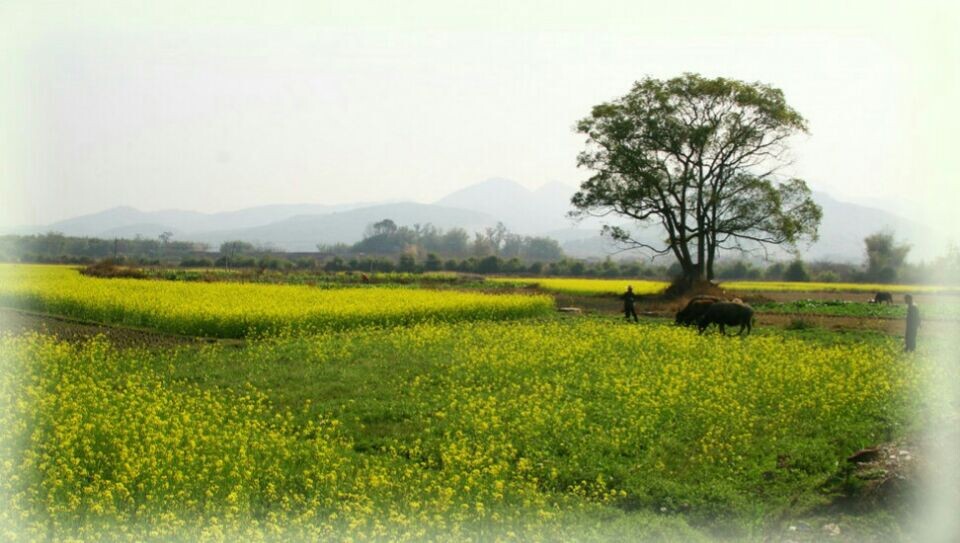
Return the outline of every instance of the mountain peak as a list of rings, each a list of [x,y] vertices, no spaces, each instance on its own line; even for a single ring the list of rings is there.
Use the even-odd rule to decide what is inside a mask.
[[[502,205],[516,199],[529,199],[532,193],[529,189],[514,181],[502,178],[491,178],[484,181],[465,187],[447,195],[434,203],[438,205],[453,207],[474,207],[479,204],[486,207]]]
[[[578,190],[574,187],[558,181],[549,181],[535,190],[534,193],[540,195],[551,194],[558,194],[568,198]]]
[[[510,191],[514,191],[531,192],[526,187],[516,181],[504,178],[494,177],[466,187],[462,190],[480,189],[487,190]]]

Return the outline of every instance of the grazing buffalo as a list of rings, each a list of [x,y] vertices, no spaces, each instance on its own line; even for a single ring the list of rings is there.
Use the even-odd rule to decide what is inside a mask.
[[[700,318],[706,311],[708,307],[717,302],[722,300],[716,296],[700,295],[690,299],[684,308],[677,312],[674,322],[678,325],[688,326],[696,324]]]
[[[893,304],[893,297],[891,293],[887,292],[877,292],[874,298],[872,303],[882,303]]]
[[[718,324],[721,333],[725,335],[725,326],[735,326],[739,324],[740,328],[738,335],[742,335],[745,329],[748,335],[752,329],[753,313],[753,309],[748,305],[742,303],[726,302],[717,302],[710,305],[698,321],[698,330],[701,335],[709,325],[714,323]]]

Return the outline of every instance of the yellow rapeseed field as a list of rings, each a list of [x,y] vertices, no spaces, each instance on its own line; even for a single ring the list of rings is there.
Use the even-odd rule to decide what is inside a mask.
[[[737,340],[664,325],[626,325],[581,319],[555,321],[428,323],[392,329],[358,329],[306,338],[261,340],[244,347],[183,347],[167,352],[114,349],[102,340],[76,346],[37,336],[0,338],[0,491],[5,501],[0,520],[17,539],[265,541],[314,540],[485,540],[633,539],[698,540],[678,511],[745,518],[744,524],[758,526],[801,496],[814,501],[850,452],[894,434],[916,414],[920,387],[929,366],[925,353],[903,354],[895,342],[829,344],[772,335]],[[359,378],[398,380],[395,390],[379,404],[391,425],[365,435],[370,406],[354,405],[349,389],[333,400],[312,391],[323,383],[291,383],[290,376],[337,366],[346,372],[362,363]],[[237,383],[214,387],[209,380],[232,367]],[[379,436],[375,446],[358,447],[362,435]]]
[[[283,330],[306,332],[370,325],[398,325],[428,320],[501,319],[542,315],[552,310],[552,300],[546,296],[526,295],[492,295],[474,292],[438,291],[382,287],[368,288],[320,289],[299,285],[182,282],[126,279],[101,279],[82,276],[75,269],[61,266],[15,265],[0,265],[0,304],[102,322],[154,328],[175,333],[217,337],[240,337]]]

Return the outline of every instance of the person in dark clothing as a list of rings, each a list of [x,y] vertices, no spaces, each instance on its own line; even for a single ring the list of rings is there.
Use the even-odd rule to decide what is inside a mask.
[[[627,290],[621,297],[624,301],[624,308],[625,318],[629,321],[631,314],[635,322],[638,322],[638,316],[635,310],[634,302],[635,300],[635,296],[632,289],[632,286],[628,286]]]
[[[920,326],[920,316],[918,307],[914,305],[912,295],[907,294],[904,298],[907,305],[905,344],[905,352],[913,352],[916,347],[916,343],[917,333]]]

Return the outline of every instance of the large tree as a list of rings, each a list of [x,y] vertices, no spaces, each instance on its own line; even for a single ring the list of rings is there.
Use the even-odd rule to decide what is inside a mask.
[[[707,79],[691,73],[665,81],[649,78],[637,82],[626,96],[594,107],[590,116],[578,122],[577,131],[587,136],[585,150],[578,156],[578,165],[594,173],[573,197],[574,216],[616,216],[633,220],[637,225],[660,224],[663,234],[662,242],[653,243],[636,235],[632,229],[607,224],[603,231],[626,248],[650,250],[656,255],[674,254],[687,282],[713,278],[717,252],[722,249],[748,250],[783,244],[794,246],[803,239],[815,240],[821,213],[804,181],[782,176],[780,170],[786,164],[787,138],[807,130],[803,117],[787,105],[781,90],[765,85],[721,78]]]

